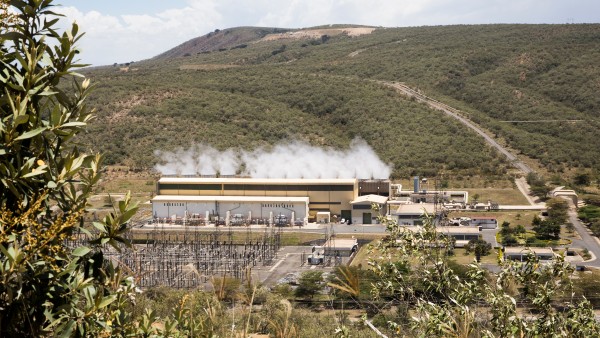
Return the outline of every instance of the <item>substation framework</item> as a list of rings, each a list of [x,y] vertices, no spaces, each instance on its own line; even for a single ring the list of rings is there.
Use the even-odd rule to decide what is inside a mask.
[[[117,250],[107,245],[102,247],[104,258],[110,260],[127,274],[134,277],[137,286],[144,288],[162,286],[174,288],[195,288],[209,285],[213,278],[234,278],[244,281],[250,278],[252,268],[258,265],[268,266],[273,264],[281,244],[281,231],[272,228],[261,231],[251,231],[249,227],[246,232],[216,229],[212,231],[185,231],[175,233],[156,227],[152,231],[145,233],[145,238],[135,238],[134,249],[123,247]],[[72,248],[87,244],[86,235],[80,234],[66,244]],[[127,239],[133,240],[133,235],[130,230],[126,235]]]

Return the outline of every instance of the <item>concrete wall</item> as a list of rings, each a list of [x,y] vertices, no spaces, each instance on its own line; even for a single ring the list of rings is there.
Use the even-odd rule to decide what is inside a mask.
[[[487,218],[483,219],[471,219],[470,224],[470,226],[481,226],[482,229],[495,229],[498,227],[498,223],[496,219],[492,218],[487,219]]]
[[[210,215],[214,215],[218,212],[219,217],[225,217],[228,210],[232,216],[236,214],[242,214],[243,218],[247,218],[250,212],[252,212],[252,218],[260,218],[265,219],[269,217],[272,211],[273,217],[281,214],[286,216],[290,221],[292,212],[296,213],[294,218],[304,220],[307,216],[307,207],[305,203],[299,202],[208,202],[179,202],[175,201],[171,202],[153,202],[153,215],[157,218],[165,218],[176,217],[183,218],[187,214],[189,218],[193,214],[198,214],[200,218],[204,218],[207,210]]]
[[[318,211],[329,211],[334,215],[340,215],[343,210],[352,210],[350,202],[358,196],[357,183],[355,183],[352,190],[340,191],[335,190],[336,185],[331,185],[333,191],[295,190],[260,189],[254,190],[236,190],[222,189],[226,185],[220,184],[213,184],[222,188],[220,189],[211,190],[191,189],[169,189],[161,188],[157,190],[157,195],[176,195],[199,196],[260,196],[283,197],[309,197],[310,202],[309,209],[314,210],[313,215]],[[328,184],[321,184],[324,188]],[[275,183],[270,185],[279,185]],[[280,184],[284,186],[287,184]]]
[[[417,225],[422,225],[423,221],[422,215],[401,215],[403,216],[395,215],[391,215],[388,217],[392,217],[396,219],[398,225],[410,226]]]

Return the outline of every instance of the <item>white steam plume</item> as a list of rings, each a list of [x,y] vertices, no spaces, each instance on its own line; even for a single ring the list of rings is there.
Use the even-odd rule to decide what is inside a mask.
[[[203,145],[196,145],[187,150],[180,149],[174,152],[158,151],[154,152],[162,163],[155,166],[156,170],[166,175],[214,175],[218,173],[222,175],[233,175],[238,174],[255,178],[302,178],[306,179],[317,178],[335,178],[388,179],[391,171],[390,166],[381,161],[370,146],[361,139],[353,139],[348,150],[339,150],[331,148],[319,148],[300,141],[276,145],[268,149],[259,149],[248,151],[230,149],[221,152],[209,146]]]

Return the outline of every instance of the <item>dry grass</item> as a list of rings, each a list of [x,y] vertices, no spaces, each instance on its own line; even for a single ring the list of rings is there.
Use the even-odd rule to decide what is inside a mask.
[[[232,68],[239,67],[239,65],[227,64],[189,64],[187,65],[182,65],[178,68],[181,70],[218,70]]]
[[[281,232],[281,245],[286,246],[311,245],[314,241],[324,240],[324,234],[301,232]],[[256,230],[248,232],[242,231],[233,231],[232,234],[231,239],[234,244],[243,244],[249,241],[255,241],[263,238],[265,234],[265,230]],[[134,240],[144,240],[148,238],[148,234],[154,230],[134,229],[133,236]],[[187,231],[183,230],[172,230],[165,234],[165,238],[168,240],[181,240],[181,236]],[[221,240],[229,240],[227,228],[223,227],[218,228],[222,233]],[[215,228],[211,228],[204,231],[208,233],[215,230]]]
[[[482,176],[470,176],[466,177],[451,177],[447,181],[449,187],[443,190],[463,190],[468,191],[471,197],[475,194],[479,195],[479,201],[483,202],[490,200],[502,204],[513,205],[528,204],[527,200],[516,187],[513,181],[507,178],[498,180],[490,180]],[[403,190],[413,190],[413,179],[400,179],[393,182],[402,184]],[[420,186],[422,190],[434,190],[436,189],[436,182],[431,178],[427,183]],[[441,182],[437,182],[438,187]]]
[[[450,218],[461,217],[493,217],[497,218],[499,227],[505,221],[509,222],[512,226],[521,225],[528,227],[530,226],[535,215],[539,215],[539,212],[533,211],[484,211],[480,212],[476,211],[452,211],[449,215]]]
[[[469,195],[471,202],[475,194],[479,195],[478,202],[484,202],[490,201],[495,202],[501,205],[529,205],[529,203],[525,196],[516,188],[486,188],[482,189],[464,189],[469,192]]]
[[[367,267],[369,259],[377,258],[380,254],[378,250],[374,249],[371,253],[369,253],[366,245],[361,247],[350,265],[353,266],[360,266]],[[450,260],[462,265],[470,264],[476,259],[473,253],[467,255],[465,254],[466,250],[463,248],[456,248],[454,251],[454,255],[449,257]],[[480,259],[482,264],[497,264],[497,253],[493,248],[488,256],[484,256]],[[375,241],[372,242],[374,245]]]
[[[473,253],[467,254],[465,248],[456,248],[454,251],[454,255],[450,257],[450,261],[451,260],[459,264],[464,265],[472,263],[475,259],[475,255]],[[497,264],[497,254],[496,250],[492,249],[489,255],[481,257],[481,264]]]
[[[377,255],[377,250],[375,250],[371,253],[369,253],[369,249],[368,248],[369,244],[375,244],[377,240],[373,240],[373,241],[366,245],[361,246],[355,256],[350,265],[351,266],[361,266],[365,267],[368,266],[368,260],[372,257],[376,257]]]
[[[99,185],[99,193],[122,194],[127,193],[129,190],[133,196],[147,196],[149,199],[156,190],[156,184],[158,177],[154,174],[147,172],[137,172],[131,171],[129,167],[125,166],[109,166],[103,174],[101,182]]]

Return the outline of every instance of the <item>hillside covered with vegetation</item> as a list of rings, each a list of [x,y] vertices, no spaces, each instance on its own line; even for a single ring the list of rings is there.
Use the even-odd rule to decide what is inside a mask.
[[[97,85],[90,104],[98,109],[98,120],[85,138],[90,146],[107,154],[109,162],[126,164],[138,168],[152,167],[156,162],[155,150],[169,150],[202,142],[222,150],[232,147],[250,149],[292,140],[305,141],[315,145],[345,148],[357,136],[368,142],[384,161],[393,163],[394,175],[433,174],[440,169],[468,174],[502,175],[509,165],[478,136],[458,122],[375,81],[402,82],[456,108],[520,154],[536,160],[550,171],[559,173],[574,168],[600,168],[598,129],[600,70],[595,62],[600,56],[600,25],[480,25],[402,28],[378,28],[367,34],[352,36],[323,28],[324,34],[317,38],[315,33],[293,38],[261,36],[252,41],[245,40],[243,48],[212,42],[217,47],[179,57],[161,57],[131,64],[128,68],[108,66],[85,71]],[[248,38],[248,27],[214,32],[202,41],[214,40],[215,33],[234,41],[236,33]]]
[[[51,0],[23,2],[0,0],[0,61],[3,65],[0,98],[0,156],[0,225],[0,337],[207,337],[265,335],[271,337],[374,337],[387,336],[472,337],[600,337],[600,327],[590,301],[597,302],[597,276],[577,273],[562,255],[542,264],[533,254],[524,262],[500,260],[498,272],[488,271],[476,262],[463,267],[450,260],[455,254],[451,239],[437,232],[432,218],[424,217],[423,232],[406,231],[382,215],[379,220],[388,230],[386,237],[369,246],[376,254],[368,260],[369,269],[339,266],[325,279],[320,270],[308,269],[298,278],[296,290],[283,283],[271,290],[248,278],[243,282],[223,276],[211,278],[212,288],[203,290],[172,291],[167,287],[141,290],[137,284],[140,277],[110,255],[111,251],[135,253],[129,223],[139,207],[129,193],[114,205],[111,212],[88,227],[83,222],[93,194],[102,177],[102,156],[85,153],[81,145],[125,149],[122,161],[139,161],[125,151],[136,143],[151,141],[143,130],[133,134],[137,125],[168,123],[150,130],[153,136],[164,137],[160,146],[175,146],[178,139],[202,137],[220,121],[187,117],[188,105],[220,119],[222,128],[229,128],[245,115],[232,113],[241,104],[257,114],[238,123],[269,121],[280,113],[277,127],[292,125],[285,133],[313,138],[312,143],[326,144],[349,137],[332,122],[339,105],[356,99],[352,94],[367,91],[373,105],[383,102],[381,110],[392,109],[394,101],[424,126],[442,134],[452,127],[452,122],[431,125],[420,114],[436,115],[410,101],[406,101],[368,81],[369,86],[358,86],[359,80],[348,81],[348,93],[339,92],[332,98],[333,110],[321,110],[328,106],[315,98],[316,106],[295,105],[277,84],[294,83],[301,89],[305,82],[292,82],[294,76],[318,79],[307,84],[319,86],[321,77],[328,79],[326,89],[344,77],[280,71],[291,80],[278,82],[255,71],[255,82],[272,81],[249,95],[217,76],[209,77],[193,91],[169,77],[168,69],[153,68],[152,61],[137,68],[140,76],[127,78],[105,69],[97,72],[99,96],[89,97],[93,85],[88,78],[70,88],[70,75],[76,75],[76,42],[83,36],[75,22],[63,33],[57,26]],[[85,135],[95,114],[86,107],[87,97],[102,112],[100,127]],[[309,120],[320,134],[298,133],[302,120]],[[424,144],[433,137],[419,129],[408,135]],[[360,126],[374,135],[378,128],[367,126],[367,122],[386,124],[377,118],[373,110],[371,119]],[[234,143],[222,134],[215,134],[221,148]],[[191,264],[179,272],[201,277]],[[238,85],[237,77],[224,71],[221,76]],[[201,99],[204,95],[225,100],[219,104]],[[266,133],[256,139],[257,144],[271,142]],[[269,115],[277,101],[282,111]],[[448,149],[462,151],[462,145],[449,144]],[[177,133],[168,132],[179,125],[187,125]],[[157,110],[165,119],[150,119]],[[459,140],[472,140],[457,130]],[[343,126],[359,126],[349,118]],[[289,134],[280,133],[274,138],[279,141]],[[593,219],[593,210],[587,209],[586,216]],[[306,88],[322,99],[318,90]],[[213,114],[212,107],[226,107]],[[493,154],[482,152],[480,160]],[[428,157],[418,157],[415,161],[427,161]],[[200,127],[203,133],[191,134]]]

